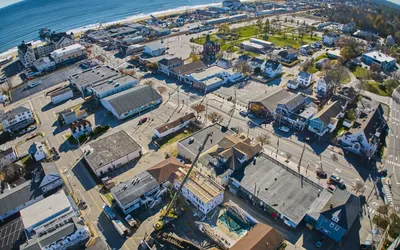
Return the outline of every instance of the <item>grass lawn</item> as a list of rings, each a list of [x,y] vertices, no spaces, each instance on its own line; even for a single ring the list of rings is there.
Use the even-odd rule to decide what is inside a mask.
[[[318,68],[317,70],[315,63],[313,66],[308,68],[307,71],[307,73],[312,74],[316,73],[317,71],[318,73]]]
[[[323,54],[315,58],[315,62],[318,62],[319,60],[324,59],[328,57],[326,53]]]
[[[27,163],[30,159],[30,155],[29,154],[27,155],[21,159],[21,163],[25,166],[27,165]]]
[[[366,77],[369,71],[370,70],[361,67],[357,67],[355,71],[352,73],[354,74],[356,78],[362,78]]]
[[[289,45],[293,47],[294,48],[298,49],[303,45],[318,41],[322,40],[321,39],[320,37],[313,36],[313,38],[312,39],[309,35],[305,35],[302,40],[300,38],[294,37],[293,38],[291,34],[287,34],[285,39],[282,35],[274,34],[276,35],[269,35],[267,40],[274,43],[275,46],[285,46]]]
[[[350,75],[348,72],[346,77],[347,78],[345,78],[343,83],[346,84],[350,83],[351,79]]]
[[[365,91],[368,91],[378,95],[385,96],[389,96],[392,94],[389,92],[384,88],[377,82],[372,80],[373,81],[368,81],[368,85],[367,83],[364,87]]]
[[[107,193],[103,195],[105,196],[105,197],[110,204],[112,204],[114,199],[111,193]]]
[[[186,129],[187,133],[185,133],[182,131],[181,133],[177,134],[173,137],[171,138],[160,147],[161,149],[165,147],[170,144],[174,143],[186,137],[187,137],[193,133],[194,132],[190,129]]]

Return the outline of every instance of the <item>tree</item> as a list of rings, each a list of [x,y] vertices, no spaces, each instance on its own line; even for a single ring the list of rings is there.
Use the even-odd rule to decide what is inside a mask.
[[[167,88],[164,86],[159,86],[158,85],[157,90],[161,95],[167,91]]]
[[[157,63],[148,63],[147,65],[146,63],[146,68],[151,71],[153,72],[158,70],[158,66]]]
[[[329,63],[325,69],[326,69],[326,76],[330,79],[333,86],[333,91],[335,94],[340,85],[344,83],[349,77],[348,73],[345,67],[337,63],[331,63],[333,62]]]
[[[264,35],[267,36],[270,31],[270,23],[269,19],[266,19],[264,27]]]
[[[314,59],[312,56],[311,58],[307,58],[300,66],[300,69],[303,71],[307,72],[309,68],[313,67],[314,65]]]
[[[257,35],[259,35],[261,33],[263,29],[263,25],[262,18],[258,18],[260,19],[257,19],[256,25],[257,27]]]
[[[270,135],[266,133],[262,134],[261,134],[256,137],[256,140],[260,143],[262,147],[265,145],[269,145],[270,143]]]
[[[370,70],[375,73],[377,73],[381,72],[381,66],[379,64],[375,63],[374,63],[370,66]]]
[[[365,189],[365,183],[361,180],[357,178],[356,178],[353,184],[352,189],[353,190],[354,190],[357,195],[358,192],[363,193]]]
[[[202,104],[196,104],[192,106],[192,110],[193,108],[197,113],[198,114],[204,111],[205,111],[205,106]]]
[[[218,29],[218,34],[225,36],[230,34],[231,31],[229,25],[227,24],[221,24]]]
[[[143,82],[143,84],[149,86],[153,87],[155,83],[151,80],[147,80]]]
[[[211,112],[210,115],[209,113],[207,118],[213,123],[220,123],[224,120],[223,119],[222,115],[216,112]]]
[[[250,74],[251,72],[252,74],[252,70],[251,68],[246,62],[242,61],[237,61],[234,66],[234,70],[238,71],[239,72],[246,76]]]

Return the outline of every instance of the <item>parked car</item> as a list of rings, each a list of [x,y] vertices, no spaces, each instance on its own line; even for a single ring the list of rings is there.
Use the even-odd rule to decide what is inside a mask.
[[[24,129],[20,131],[19,134],[21,136],[27,133],[28,132]]]
[[[148,119],[147,117],[144,117],[140,119],[138,123],[138,125],[140,125],[146,122]]]
[[[289,128],[285,126],[282,126],[278,128],[279,130],[283,132],[287,133],[291,130]]]
[[[30,132],[38,128],[37,127],[36,125],[33,125],[27,128],[27,132]]]
[[[240,132],[239,131],[238,127],[231,127],[230,130],[234,131],[236,133]]]
[[[317,171],[316,174],[319,178],[324,179],[328,178],[327,177],[327,173],[323,171]]]
[[[248,117],[253,119],[257,117],[253,114],[251,113],[250,113],[249,112]]]
[[[341,189],[345,189],[345,185],[343,180],[339,177],[335,175],[331,175],[328,180],[328,184],[333,184],[335,185]]]
[[[245,117],[249,114],[245,111],[240,111],[239,113],[241,116]]]

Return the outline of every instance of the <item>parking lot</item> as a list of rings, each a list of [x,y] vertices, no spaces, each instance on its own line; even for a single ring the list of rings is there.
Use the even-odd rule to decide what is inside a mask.
[[[51,87],[60,83],[68,80],[69,76],[78,73],[82,71],[77,65],[73,65],[60,69],[54,72],[38,78],[31,81],[41,81],[41,84],[32,88],[27,88],[28,83],[23,84],[11,91],[11,101],[16,102],[22,99]]]
[[[18,247],[21,243],[25,241],[25,237],[23,223],[21,217],[12,220],[5,224],[0,227],[0,249],[4,250],[19,249]]]

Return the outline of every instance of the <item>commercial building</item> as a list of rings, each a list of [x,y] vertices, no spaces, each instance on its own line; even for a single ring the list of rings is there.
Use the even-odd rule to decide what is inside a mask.
[[[323,187],[317,184],[300,174],[265,154],[261,154],[253,164],[249,164],[244,170],[234,173],[231,178],[231,182],[229,188],[232,193],[248,201],[261,209],[274,218],[281,218],[285,224],[291,227],[295,228],[300,224],[310,208],[320,197]]]
[[[170,72],[170,75],[173,76],[177,77],[179,81],[184,81],[182,82],[190,83],[189,79],[187,77],[191,74],[197,72],[203,71],[206,67],[206,65],[201,61],[199,60],[197,61],[182,65],[178,67],[173,68]]]
[[[74,122],[87,117],[87,115],[86,111],[82,110],[78,110],[66,109],[68,110],[61,111],[59,114],[59,119],[66,125],[68,125]]]
[[[92,31],[87,35],[88,38],[95,42],[102,42],[102,41],[114,38],[127,36],[129,35],[133,37],[140,36],[146,33],[148,29],[147,28],[146,26],[140,24],[134,23],[133,24],[125,25],[121,27],[117,27],[115,28]]]
[[[265,53],[264,49],[265,49],[263,45],[249,41],[244,41],[240,43],[240,47],[245,50],[248,51],[258,53]]]
[[[209,177],[197,171],[193,171],[192,173],[186,181],[183,186],[181,193],[189,202],[199,209],[202,213],[206,215],[210,212],[217,206],[223,203],[224,192],[224,188],[219,184],[213,180]],[[179,169],[175,174],[174,185],[175,189],[178,189],[187,173],[187,169]]]
[[[74,44],[75,43],[75,39],[73,34],[68,34],[65,32],[52,32],[52,33],[45,35],[45,37],[46,43],[38,45],[35,49],[35,52],[39,58],[48,56],[52,52],[57,49],[63,48]]]
[[[244,236],[228,250],[244,250],[242,249],[251,250],[274,250],[278,249],[282,244],[284,240],[280,234],[273,228],[267,225],[262,223],[258,223]]]
[[[172,69],[183,65],[184,63],[184,62],[181,58],[173,57],[174,58],[166,59],[168,58],[161,59],[158,63],[158,70],[163,73],[169,76]]]
[[[29,67],[33,66],[34,61],[37,59],[33,48],[31,43],[26,44],[24,43],[20,43],[22,44],[17,47],[18,49],[18,58],[25,68],[29,68]]]
[[[131,76],[127,75],[118,75],[114,77],[113,78],[98,82],[94,84],[87,88],[87,93],[92,94],[95,98],[100,99],[113,95],[134,87],[138,84],[138,80],[135,78]]]
[[[222,2],[222,6],[225,7],[233,9],[236,9],[240,7],[241,5],[241,1],[239,0],[225,0]]]
[[[4,131],[12,133],[24,128],[35,122],[35,120],[33,116],[32,111],[30,110],[28,105],[24,105],[26,106],[20,106],[6,112],[1,116],[2,120],[1,123],[4,130]]]
[[[115,169],[141,156],[142,152],[142,149],[140,145],[123,130],[99,139],[81,148],[84,153],[84,158],[88,164],[95,174],[95,175],[99,177],[109,172],[111,172]]]
[[[214,19],[204,21],[203,24],[206,25],[212,25],[224,23],[228,22],[232,22],[241,20],[249,18],[247,14],[236,14],[238,15],[233,15],[231,16]]]
[[[18,160],[18,158],[15,149],[12,147],[9,148],[5,150],[1,150],[0,148],[0,170],[10,164]]]
[[[155,57],[160,56],[165,53],[166,49],[164,45],[160,42],[152,42],[154,43],[146,44],[144,49],[144,53],[152,57]]]
[[[138,114],[147,110],[155,107],[161,103],[162,99],[161,95],[150,86],[142,85],[108,97],[101,99],[100,101],[104,108],[111,112],[117,119],[121,120],[134,115]]]
[[[73,137],[77,140],[83,135],[87,135],[88,136],[92,131],[92,126],[90,122],[87,120],[83,119],[72,123],[70,126],[70,130]]]
[[[127,56],[144,51],[145,45],[139,44],[134,44],[132,45],[119,45],[118,47],[119,53],[123,56]]]
[[[158,138],[162,138],[180,130],[184,128],[189,126],[190,123],[196,120],[196,117],[194,113],[190,113],[188,114],[183,116],[171,122],[162,125],[154,129],[154,135]]]
[[[86,55],[85,47],[79,44],[74,44],[69,46],[55,50],[51,54],[52,59],[54,60],[56,64],[59,64],[66,63],[82,59],[87,56]]]
[[[376,64],[380,65],[382,70],[386,71],[390,71],[396,68],[396,59],[392,57],[378,51],[371,51],[369,52],[363,53],[361,58],[364,63],[368,65]]]
[[[25,230],[26,235],[28,240],[25,244],[21,245],[21,249],[25,250],[36,249],[69,249],[78,247],[78,245],[89,239],[90,235],[88,228],[81,223],[78,218],[79,214],[77,207],[73,203],[72,198],[65,195],[64,191],[61,190],[60,192],[50,196],[20,211],[22,220]]]
[[[67,87],[61,89],[59,89],[48,94],[51,98],[51,102],[54,104],[57,104],[67,100],[73,98],[73,92],[71,88]]]
[[[42,72],[47,72],[55,70],[56,64],[54,61],[50,60],[50,59],[47,55],[46,57],[42,57],[38,59],[33,62],[33,66],[35,67],[37,71]]]
[[[248,111],[254,114],[254,115],[263,117],[264,116],[273,116],[274,113],[279,102],[290,96],[290,94],[287,90],[277,87],[268,93],[266,97],[261,100],[254,101],[250,101],[248,105]]]
[[[279,101],[274,112],[275,119],[279,124],[284,123],[291,127],[292,127],[298,130],[303,130],[308,122],[307,118],[303,117],[303,112],[305,109],[307,104],[311,103],[311,100],[305,97],[302,93],[297,93],[299,94],[291,95]]]

